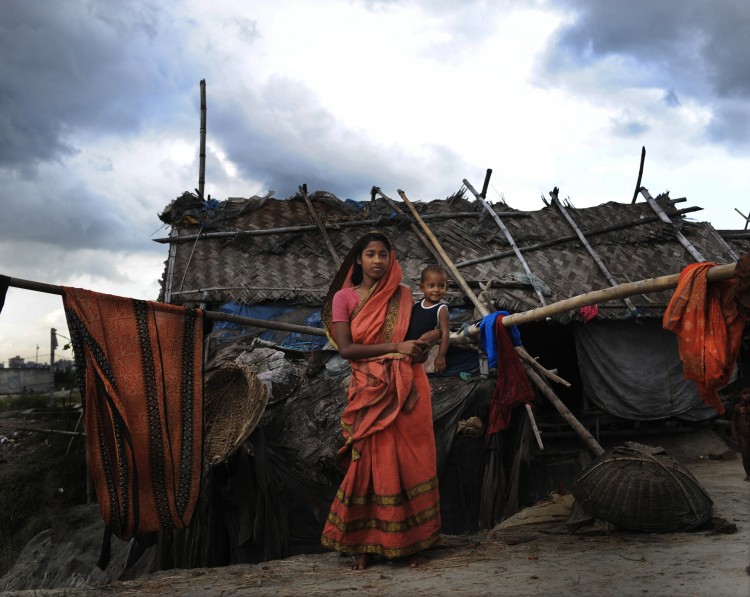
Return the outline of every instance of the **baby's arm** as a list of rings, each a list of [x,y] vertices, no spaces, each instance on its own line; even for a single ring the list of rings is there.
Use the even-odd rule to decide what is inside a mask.
[[[445,370],[446,366],[445,356],[449,347],[450,335],[448,307],[440,308],[438,315],[439,321],[439,327],[441,334],[440,344],[437,357],[435,359],[434,366],[434,370],[436,373],[440,373]]]

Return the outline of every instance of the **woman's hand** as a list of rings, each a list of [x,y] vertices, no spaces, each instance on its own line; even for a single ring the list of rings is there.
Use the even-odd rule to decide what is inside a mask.
[[[429,344],[420,338],[417,340],[410,340],[397,343],[396,348],[396,352],[415,358],[420,356],[423,352],[429,348]]]
[[[446,366],[446,361],[444,356],[437,356],[435,359],[433,369],[435,373],[441,373],[445,370]]]

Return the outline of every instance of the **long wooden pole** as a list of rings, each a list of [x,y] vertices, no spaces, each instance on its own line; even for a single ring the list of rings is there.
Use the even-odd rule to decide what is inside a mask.
[[[325,243],[333,259],[335,266],[337,272],[341,266],[341,260],[336,252],[334,247],[307,193],[307,185],[303,184],[299,189],[300,193],[307,205],[312,218],[322,235]]]
[[[404,202],[412,213],[415,219],[433,245],[435,249],[441,256],[446,266],[453,275],[454,279],[459,285],[467,296],[474,304],[481,315],[486,316],[490,313],[487,307],[481,302],[468,285],[463,277],[457,269],[434,235],[418,213],[403,191],[399,189],[398,192]],[[542,451],[544,448],[541,438],[539,434],[534,415],[530,405],[526,402],[525,407],[539,447]],[[547,385],[536,375],[536,380],[543,385]],[[519,356],[523,358],[524,354],[519,352]]]
[[[617,282],[613,277],[599,255],[590,244],[582,231],[562,204],[558,196],[558,188],[556,187],[550,194],[552,203],[560,212],[568,224],[578,237],[582,244],[612,287],[617,286]],[[633,316],[637,316],[638,311],[632,301],[628,298],[624,298],[623,301]]]
[[[192,241],[199,238],[202,240],[220,238],[232,238],[239,235],[246,236],[261,236],[281,234],[290,234],[318,230],[317,225],[301,225],[266,229],[256,229],[237,231],[207,232],[190,235],[163,237],[151,240],[161,244],[172,244]],[[335,230],[343,228],[370,226],[395,226],[403,223],[407,219],[405,215],[399,214],[393,217],[361,220],[351,220],[326,223],[322,225],[328,230]],[[451,220],[477,217],[477,212],[455,212],[453,213],[427,214],[421,217],[426,221]],[[502,217],[529,217],[530,214],[514,212],[501,212]]]
[[[463,179],[463,183],[483,206],[485,210],[493,219],[511,247],[529,279],[529,280],[542,306],[547,304],[540,290],[533,282],[535,277],[532,273],[527,263],[510,232],[501,219],[487,201],[482,194],[478,193],[468,181],[467,179]],[[485,193],[486,187],[483,191]]]
[[[635,227],[653,222],[660,221],[660,217],[654,215],[637,220],[587,231],[587,237],[590,237],[631,227]],[[513,250],[509,250],[483,256],[469,260],[461,261],[456,263],[456,268],[461,268],[488,261],[512,256],[515,254]],[[541,249],[571,241],[577,240],[577,236],[573,234],[561,237],[548,241],[533,244],[522,247],[525,252]],[[702,210],[703,208],[694,206],[673,212],[669,215],[672,217]]]
[[[594,291],[559,301],[546,306],[519,313],[512,314],[503,318],[503,324],[508,326],[537,321],[584,306],[636,295],[662,291],[675,288],[679,282],[680,273],[647,279],[634,282],[620,284],[614,287]],[[707,275],[708,282],[722,281],[733,277],[736,263],[718,265],[710,269]]]
[[[206,83],[204,78],[200,83],[201,109],[200,144],[199,161],[199,174],[198,189],[199,199],[204,200],[205,176],[206,148],[206,114],[207,110],[206,103]]]
[[[671,226],[678,241],[688,252],[692,256],[696,262],[702,262],[706,261],[705,259],[697,249],[677,228],[669,217],[650,194],[645,187],[641,187],[640,192],[656,215],[665,223]]]

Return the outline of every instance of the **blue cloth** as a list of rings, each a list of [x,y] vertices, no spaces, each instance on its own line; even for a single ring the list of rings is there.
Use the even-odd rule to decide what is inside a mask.
[[[500,315],[509,315],[508,311],[499,311],[490,314],[484,317],[479,324],[480,334],[480,341],[488,357],[489,367],[494,369],[498,366],[497,362],[498,356],[495,341],[494,327],[496,319]],[[513,346],[522,346],[521,335],[516,325],[510,326],[509,333]]]

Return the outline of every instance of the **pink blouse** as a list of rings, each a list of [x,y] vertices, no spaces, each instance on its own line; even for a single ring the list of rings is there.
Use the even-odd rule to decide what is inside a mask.
[[[332,322],[350,322],[352,314],[359,302],[359,297],[353,287],[347,287],[336,292],[333,298],[332,305]]]

